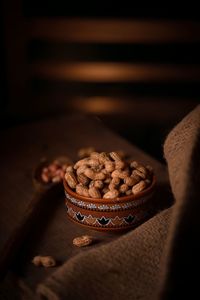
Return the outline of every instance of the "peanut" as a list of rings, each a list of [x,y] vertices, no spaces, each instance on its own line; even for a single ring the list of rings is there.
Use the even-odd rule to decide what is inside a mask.
[[[65,174],[65,178],[69,186],[74,189],[78,183],[78,182],[74,173],[72,172],[68,172]]]
[[[115,161],[121,161],[121,159],[120,155],[116,152],[110,152],[110,157]]]
[[[112,185],[112,181],[108,186],[109,190],[115,190],[116,188],[116,187],[113,183]]]
[[[141,177],[136,174],[135,173],[134,171],[136,170],[134,170],[131,175],[130,177],[134,178],[135,181],[138,182],[141,180]]]
[[[120,175],[120,171],[118,170],[114,170],[111,174],[112,178],[116,178],[114,177],[121,178],[119,177]]]
[[[73,172],[74,170],[72,165],[68,165],[70,166],[67,166],[65,171],[68,172]]]
[[[96,172],[104,171],[102,170],[104,166],[105,165],[100,164],[97,166],[92,166],[91,168]]]
[[[102,180],[95,180],[94,183],[94,187],[100,189],[102,189],[104,186],[104,184]]]
[[[88,185],[89,181],[89,178],[85,176],[85,175],[81,173],[81,174],[78,175],[77,178],[80,184],[81,183],[84,185]]]
[[[51,256],[41,256],[37,255],[39,256],[35,256],[32,261],[32,263],[36,266],[42,266],[48,268],[48,267],[52,267],[56,266],[56,262],[54,258]]]
[[[130,163],[130,167],[133,168],[137,168],[139,165],[139,163],[135,161],[133,161]]]
[[[90,188],[94,186],[94,182],[96,181],[92,180],[91,180],[89,184],[89,188]]]
[[[129,187],[128,185],[124,183],[125,184],[122,184],[119,188],[120,193],[124,193],[128,191]]]
[[[109,178],[111,173],[109,172],[104,168],[100,171],[106,175],[106,178]]]
[[[128,196],[132,194],[132,190],[130,189],[128,190],[124,193]]]
[[[73,239],[73,245],[77,246],[78,247],[82,247],[87,246],[93,243],[94,239],[92,236],[84,235],[83,236],[77,237]]]
[[[139,171],[144,174],[145,178],[147,175],[147,170],[144,166],[140,166],[136,169]]]
[[[126,165],[124,161],[119,160],[115,162],[115,169],[120,169],[118,170],[124,169],[124,168]]]
[[[84,173],[84,171],[88,168],[87,165],[83,165],[79,167],[78,167],[76,171],[77,175]]]
[[[101,152],[99,156],[99,162],[103,164],[104,164],[108,161],[110,161],[110,159],[107,153],[105,152]]]
[[[89,192],[87,187],[82,185],[83,184],[77,184],[76,187],[76,193],[82,196],[89,197]]]
[[[116,186],[120,184],[120,178],[116,177],[114,177],[113,179],[112,177],[111,183]]]
[[[108,191],[108,192],[104,194],[103,198],[107,199],[111,199],[116,198],[119,196],[119,191],[115,189],[114,189],[110,191]]]
[[[106,176],[103,172],[96,172],[95,174],[95,178],[93,179],[98,180],[103,180],[107,177]]]
[[[146,182],[143,180],[141,180],[141,181],[132,187],[132,193],[135,195],[142,191],[146,188]]]
[[[139,180],[135,177],[129,176],[131,177],[127,177],[124,179],[124,183],[128,185],[128,186],[132,186],[136,184],[136,182],[137,184]]]
[[[87,165],[87,163],[89,159],[88,158],[84,158],[75,163],[74,168],[74,169],[78,169],[79,167],[83,165]]]
[[[90,168],[86,168],[84,172],[84,175],[93,180],[95,179],[95,171]]]
[[[119,178],[124,179],[129,176],[129,174],[128,170],[123,170],[125,171],[121,171],[119,174]]]
[[[99,159],[99,157],[100,153],[94,151],[94,153],[93,151],[90,155],[90,158]]]
[[[99,167],[99,160],[97,159],[89,159],[87,163],[88,165],[95,168],[95,167]]]
[[[114,171],[115,169],[115,163],[110,161],[106,161],[105,164],[105,170],[110,173]]]
[[[136,175],[143,179],[147,178],[146,177],[146,175],[142,172],[137,169],[135,169],[134,171],[133,169],[132,175],[135,176]]]
[[[60,176],[56,176],[52,178],[52,182],[55,183],[61,182],[60,181]]]
[[[96,172],[90,168],[86,168],[84,172],[84,175],[93,180],[103,180],[107,177],[106,176],[102,171],[98,172]]]
[[[89,189],[89,195],[93,198],[101,198],[101,194],[99,190],[94,186],[90,188]]]
[[[120,181],[120,178],[116,177],[112,178],[112,179],[109,185],[108,186],[108,187],[110,190],[117,189],[115,188],[119,185]]]

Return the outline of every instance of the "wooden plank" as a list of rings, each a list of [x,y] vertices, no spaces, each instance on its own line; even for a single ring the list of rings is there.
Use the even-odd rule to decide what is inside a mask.
[[[200,29],[200,22],[184,21],[152,20],[148,21],[125,19],[93,19],[71,18],[33,18],[26,21],[27,37],[30,39],[42,39],[60,41],[75,42],[86,43],[84,42],[113,43],[153,43],[158,42],[162,43],[171,42],[199,41],[200,37],[199,33]]]
[[[80,62],[72,63],[48,62],[38,61],[30,65],[32,76],[47,79],[90,82],[125,82],[129,81],[134,82],[148,81],[152,82],[159,81],[200,81],[200,68],[193,65],[180,65],[158,64],[138,64],[102,62]]]

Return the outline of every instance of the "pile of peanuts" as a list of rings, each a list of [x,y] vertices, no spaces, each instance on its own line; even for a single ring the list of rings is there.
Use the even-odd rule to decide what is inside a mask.
[[[41,174],[41,178],[44,183],[57,183],[62,181],[64,177],[66,169],[69,164],[60,162],[59,160],[55,160],[50,163],[50,164],[43,168]]]
[[[89,156],[78,161],[73,165],[68,166],[66,169],[65,179],[69,187],[74,190],[77,194],[88,197],[95,198],[99,198],[112,199],[133,194],[135,195],[145,189],[151,184],[153,175],[153,170],[151,166],[144,166],[133,160],[127,161],[117,152],[112,152],[108,153],[104,152],[99,153],[97,152],[92,152]]]

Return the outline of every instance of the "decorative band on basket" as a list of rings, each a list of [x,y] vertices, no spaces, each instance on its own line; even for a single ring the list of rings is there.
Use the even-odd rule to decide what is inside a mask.
[[[108,211],[115,211],[124,210],[132,208],[137,207],[144,204],[151,196],[151,194],[150,194],[145,197],[128,202],[124,203],[110,205],[98,203],[88,203],[81,200],[79,200],[75,198],[70,195],[65,191],[65,194],[68,200],[73,204],[81,208],[89,209],[89,210]]]
[[[68,215],[74,220],[80,223],[91,226],[98,227],[117,227],[124,227],[136,224],[140,222],[147,217],[148,213],[148,212],[143,211],[133,215],[134,214],[128,214],[130,215],[119,217],[121,216],[115,216],[114,218],[102,216],[100,218],[90,215],[92,214],[86,215],[84,215],[84,214],[80,212],[74,211],[72,207],[69,207],[67,210]]]

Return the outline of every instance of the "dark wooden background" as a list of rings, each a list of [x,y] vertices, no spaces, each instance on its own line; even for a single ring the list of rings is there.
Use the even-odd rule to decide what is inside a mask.
[[[173,126],[199,102],[200,91],[199,87],[200,75],[200,24],[197,12],[193,6],[193,12],[188,5],[184,13],[180,10],[147,8],[131,8],[125,1],[120,4],[102,1],[83,1],[71,3],[67,1],[41,1],[3,0],[1,12],[1,33],[3,44],[3,54],[1,58],[1,128],[7,128],[20,124],[57,115],[79,112],[98,116],[110,127],[157,158],[162,160],[162,144],[167,133]]]

